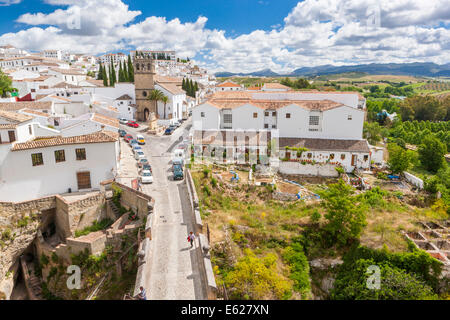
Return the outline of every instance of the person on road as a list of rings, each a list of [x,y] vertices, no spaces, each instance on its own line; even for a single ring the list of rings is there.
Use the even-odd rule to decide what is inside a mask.
[[[137,297],[138,297],[139,300],[147,300],[146,296],[146,292],[144,288],[141,285],[140,290],[140,292]]]
[[[190,242],[191,246],[192,249],[193,245],[195,238],[195,234],[194,236],[193,232],[190,232],[189,236],[188,237],[188,242]]]

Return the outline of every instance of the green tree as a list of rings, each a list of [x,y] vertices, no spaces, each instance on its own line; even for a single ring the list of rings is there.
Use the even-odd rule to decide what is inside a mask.
[[[445,162],[444,157],[447,151],[446,145],[442,143],[439,139],[432,135],[428,135],[423,139],[422,143],[419,147],[418,154],[419,152],[419,159],[423,167],[427,169],[428,171],[436,173],[439,169],[443,167]]]
[[[378,263],[371,259],[360,259],[355,262],[352,268],[339,273],[334,285],[332,292],[332,299],[341,300],[422,300],[437,299],[436,295],[433,291],[431,287],[421,280],[414,274],[393,266],[388,263]],[[367,281],[370,275],[368,268],[374,265],[378,266],[381,272],[380,283],[380,289],[370,289],[367,285]]]
[[[115,68],[112,57],[111,60],[111,70],[112,78],[112,82],[111,86],[113,87],[117,82],[117,77]]]
[[[404,149],[398,145],[394,143],[390,143],[388,146],[389,157],[388,164],[390,169],[392,173],[401,173],[405,171],[409,168],[411,161],[411,157],[407,150]]]
[[[128,55],[128,63],[127,61],[128,67],[128,81],[132,83],[134,83],[134,69],[131,57],[131,55]]]
[[[330,241],[343,245],[347,244],[351,240],[358,239],[363,229],[366,225],[366,219],[363,206],[361,205],[357,205],[353,196],[354,192],[353,188],[341,180],[336,184],[329,185],[329,188],[321,193],[322,200],[322,205],[327,211],[324,216],[328,223],[324,226],[324,230],[330,235]]]
[[[165,95],[164,94],[161,98],[161,101],[164,105],[164,119],[168,118],[165,116],[167,115],[166,108],[168,101],[169,103],[169,98]]]
[[[382,138],[382,130],[383,128],[376,122],[365,122],[364,125],[363,134],[364,138],[368,140],[368,142],[372,145],[376,145]]]
[[[103,80],[103,66],[100,62],[100,65],[98,73],[97,80]]]
[[[165,96],[163,92],[159,90],[156,89],[151,92],[148,98],[151,102],[152,100],[155,105],[154,111],[155,110],[157,110],[157,105],[158,101],[162,101],[163,100]]]
[[[106,88],[108,85],[108,77],[106,69],[106,66],[103,66],[102,71],[102,76],[103,84]]]
[[[0,68],[0,95],[2,98],[6,98],[7,97],[7,93],[10,92],[14,91],[14,89],[12,86],[12,81]]]
[[[119,65],[119,82],[124,82],[123,70],[122,66],[122,62],[120,60]]]
[[[182,89],[186,91],[186,83],[185,78],[183,78],[182,83]]]

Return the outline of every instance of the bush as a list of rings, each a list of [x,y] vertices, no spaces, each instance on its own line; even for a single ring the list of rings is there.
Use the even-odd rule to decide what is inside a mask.
[[[294,282],[294,290],[301,293],[303,297],[304,296],[309,295],[311,288],[310,289],[309,272],[309,264],[307,259],[300,244],[295,243],[290,246],[286,248],[283,254],[283,258],[290,266],[290,277]]]
[[[418,153],[419,151],[419,158],[421,163],[423,167],[427,169],[428,171],[436,173],[438,170],[444,166],[444,156],[447,150],[446,145],[442,143],[439,139],[431,135],[429,135],[424,139],[422,144],[419,148]]]
[[[262,258],[258,258],[249,248],[244,251],[245,255],[236,263],[232,270],[227,273],[224,280],[227,287],[232,288],[232,299],[239,299],[253,300],[258,299],[286,299],[291,295],[289,282],[281,277],[278,272],[276,263],[277,259],[276,254],[269,254]]]
[[[100,221],[101,222],[95,221],[92,226],[87,227],[82,230],[78,231],[75,231],[75,236],[76,238],[87,235],[88,234],[92,232],[94,232],[107,229],[107,228],[113,224],[113,222],[111,219],[107,218]]]
[[[211,184],[213,188],[216,188],[217,184],[217,179],[213,178],[211,178]]]

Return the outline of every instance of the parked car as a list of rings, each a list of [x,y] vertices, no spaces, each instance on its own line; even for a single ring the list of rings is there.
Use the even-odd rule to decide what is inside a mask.
[[[181,166],[179,167],[183,168],[184,162],[184,160],[180,158],[176,159],[175,158],[172,162],[173,167],[177,166]]]
[[[183,170],[182,170],[178,168],[174,168],[173,176],[174,180],[183,180],[184,178],[184,174]]]
[[[143,136],[141,135],[137,135],[136,139],[139,145],[145,145],[145,140]]]
[[[120,118],[119,121],[120,124],[128,124],[128,120],[127,120],[124,118]]]
[[[153,183],[153,177],[151,172],[147,170],[143,170],[141,173],[141,180],[142,184],[149,184]]]
[[[143,171],[147,170],[151,172],[152,172],[152,168],[150,164],[145,164],[143,165],[141,170]]]
[[[128,121],[127,125],[130,127],[137,128],[139,127],[139,123],[138,125],[135,121]]]
[[[143,167],[143,165],[149,164],[148,160],[146,158],[142,158],[138,160],[138,167],[141,168]]]
[[[165,130],[165,135],[172,135],[174,131],[174,130],[175,129],[170,127]]]
[[[128,134],[127,133],[125,130],[119,129],[118,134],[119,132],[120,137],[124,137]]]
[[[130,143],[131,140],[133,140],[133,136],[129,134],[128,134],[124,136],[124,140],[128,143]]]
[[[141,146],[137,145],[133,145],[132,149],[133,147],[133,152],[135,152],[139,150],[143,151]]]
[[[136,151],[135,155],[135,159],[138,160],[142,158],[145,158],[145,156],[144,152],[140,151]]]
[[[177,121],[174,122],[173,125],[175,128],[179,128],[180,127],[182,123],[181,122],[177,120]]]
[[[178,170],[184,171],[183,170],[183,169],[182,165],[178,164],[174,164],[172,168],[173,173],[174,172]]]
[[[138,143],[136,139],[131,139],[129,143],[131,147],[136,146],[134,145],[138,145]]]

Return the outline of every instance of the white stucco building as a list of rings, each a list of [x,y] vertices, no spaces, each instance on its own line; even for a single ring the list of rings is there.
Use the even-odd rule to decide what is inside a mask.
[[[71,137],[49,137],[45,139],[39,138],[34,127],[38,126],[31,116],[7,111],[0,111],[0,201],[17,202],[24,201],[61,193],[81,191],[100,189],[100,182],[114,178],[117,172],[120,152],[117,132],[103,130],[90,134]]]
[[[228,132],[235,133],[235,137],[228,135],[228,139],[236,139],[235,148],[227,151],[239,153],[243,149],[247,154],[251,148],[258,149],[259,145],[255,145],[238,137],[244,132],[257,132],[269,134],[270,139],[277,139],[279,156],[286,161],[298,161],[320,163],[339,163],[349,172],[356,168],[370,168],[370,152],[368,142],[362,138],[365,113],[365,99],[356,92],[299,92],[293,91],[255,92],[245,92],[217,92],[208,101],[194,108],[193,116],[194,130],[203,132],[210,137],[202,140],[202,144],[210,144],[221,145],[213,142],[216,138],[210,136],[215,132],[221,132],[224,137]],[[287,150],[291,148],[306,148],[308,152],[303,152],[298,159],[296,151]],[[264,150],[267,144],[262,144]]]

